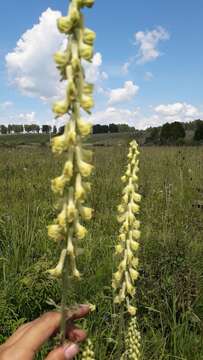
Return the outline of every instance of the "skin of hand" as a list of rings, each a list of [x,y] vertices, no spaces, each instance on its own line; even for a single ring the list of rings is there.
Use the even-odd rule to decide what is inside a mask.
[[[33,360],[37,352],[44,343],[52,336],[56,334],[60,327],[61,315],[59,312],[48,312],[35,320],[19,327],[17,330],[4,344],[0,346],[0,360]],[[86,336],[85,332],[74,325],[74,320],[80,319],[88,314],[90,310],[88,305],[80,305],[68,316],[67,331],[67,335],[68,343],[55,349],[49,353],[45,360],[69,360],[74,358],[79,351],[78,343],[85,340]]]

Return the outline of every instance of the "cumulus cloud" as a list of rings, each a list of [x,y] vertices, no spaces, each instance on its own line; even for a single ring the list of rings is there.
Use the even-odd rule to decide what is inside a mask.
[[[24,33],[18,41],[14,50],[8,53],[5,58],[9,76],[10,83],[14,85],[25,95],[37,97],[44,101],[51,101],[64,96],[64,82],[60,83],[59,75],[53,60],[53,54],[61,48],[64,48],[66,44],[66,38],[57,30],[56,23],[57,18],[61,16],[61,12],[48,9],[41,14],[38,23]],[[102,57],[100,53],[98,53],[94,56],[92,64],[88,63],[84,63],[86,70],[88,80],[94,82],[107,78],[107,74],[101,71]]]
[[[123,102],[132,100],[137,94],[139,90],[139,86],[138,86],[131,81],[127,81],[124,83],[124,87],[122,88],[113,89],[109,91],[109,99],[108,104],[111,105],[117,103],[121,103]]]
[[[164,118],[165,120],[170,122],[175,121],[189,121],[200,116],[200,112],[199,109],[192,105],[184,102],[175,102],[177,103],[167,104],[161,104],[155,107],[154,109],[155,113]]]
[[[112,123],[119,124],[127,124],[131,126],[135,126],[136,118],[139,112],[139,108],[133,110],[125,109],[121,109],[113,107],[109,107],[105,110],[96,112],[92,114],[91,119],[94,124],[108,124]]]
[[[143,64],[152,61],[156,59],[161,55],[158,46],[160,42],[161,41],[168,40],[170,36],[168,32],[162,27],[160,26],[150,31],[139,31],[136,33],[134,35],[136,41],[135,43],[138,47],[137,63],[139,64]]]

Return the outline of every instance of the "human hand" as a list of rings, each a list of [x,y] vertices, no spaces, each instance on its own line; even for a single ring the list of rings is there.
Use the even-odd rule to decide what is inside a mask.
[[[39,318],[33,321],[19,327],[15,333],[2,345],[0,347],[0,360],[33,360],[36,353],[47,340],[60,329],[61,315],[59,312],[47,312]],[[74,321],[83,317],[88,314],[90,310],[88,305],[82,305],[73,311],[68,319],[67,332],[67,337],[69,342],[65,345],[57,348],[50,352],[46,358],[46,360],[69,360],[74,358],[79,351],[79,347],[77,343],[85,340],[86,336],[85,332],[74,325]]]

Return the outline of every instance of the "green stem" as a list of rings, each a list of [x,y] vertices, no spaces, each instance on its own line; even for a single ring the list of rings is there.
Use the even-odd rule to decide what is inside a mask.
[[[64,266],[62,274],[62,290],[61,309],[61,319],[60,336],[60,340],[61,344],[64,344],[66,337],[66,313],[67,305],[66,300],[67,302],[68,281],[68,255],[66,255],[66,260],[65,258]]]

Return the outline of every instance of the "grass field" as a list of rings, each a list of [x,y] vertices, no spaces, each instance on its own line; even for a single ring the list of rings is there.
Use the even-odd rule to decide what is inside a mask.
[[[143,344],[143,359],[150,360],[199,360],[203,359],[203,278],[203,207],[203,154],[201,148],[169,148],[149,147],[141,149],[140,168],[140,191],[142,198],[140,218],[142,225],[142,235],[140,255],[140,276],[137,286],[138,315]],[[54,200],[50,190],[50,179],[61,171],[61,163],[53,159],[50,150],[46,147],[19,148],[11,149],[1,147],[0,156],[0,332],[1,343],[21,324],[35,318],[45,311],[52,309],[46,302],[50,297],[60,304],[60,285],[46,276],[45,270],[56,263],[60,249],[48,239],[46,226],[51,222],[54,216],[53,204]],[[111,275],[116,263],[112,257],[118,226],[116,219],[116,207],[119,202],[122,188],[120,177],[125,168],[127,146],[95,147],[95,172],[92,177],[93,189],[89,202],[95,210],[94,220],[89,223],[89,234],[83,242],[84,252],[79,259],[79,266],[83,273],[83,282],[70,284],[69,303],[89,301],[97,305],[97,311],[82,323],[88,329],[95,345],[97,359],[102,360],[108,359],[118,360],[122,351],[125,328],[123,319],[116,314],[112,301]],[[50,343],[39,354],[38,359],[43,359]]]

